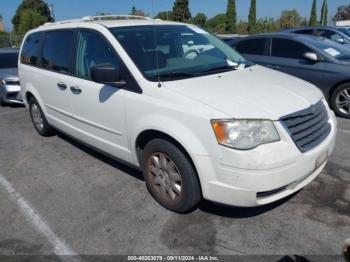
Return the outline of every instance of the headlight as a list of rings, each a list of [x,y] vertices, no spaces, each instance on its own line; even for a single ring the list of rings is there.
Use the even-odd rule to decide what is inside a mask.
[[[0,85],[6,85],[6,81],[4,80],[0,80]]]
[[[273,122],[269,120],[212,120],[211,123],[213,128],[219,144],[232,148],[242,150],[247,150],[255,148],[263,144],[279,141],[280,139],[279,135],[277,131]]]

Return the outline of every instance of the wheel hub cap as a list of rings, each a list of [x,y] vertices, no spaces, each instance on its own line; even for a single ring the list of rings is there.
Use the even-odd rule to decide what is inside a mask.
[[[181,197],[182,191],[182,181],[181,176],[176,165],[168,156],[163,153],[155,153],[150,157],[148,170],[149,176],[151,179],[151,185],[162,199],[169,202],[175,202]]]
[[[39,108],[36,104],[32,104],[31,109],[31,110],[33,121],[36,127],[40,130],[44,129],[43,128],[43,119]]]

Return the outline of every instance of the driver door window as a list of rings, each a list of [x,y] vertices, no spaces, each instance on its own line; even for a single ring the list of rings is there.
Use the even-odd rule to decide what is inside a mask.
[[[276,57],[294,59],[303,60],[305,59],[304,54],[308,52],[313,52],[311,49],[300,43],[291,40],[274,38],[272,42],[272,46],[271,55],[272,57]]]
[[[108,63],[113,65],[118,68],[121,67],[121,63],[119,59],[115,54],[112,49],[112,48],[101,35],[95,32],[89,31],[80,31],[78,35],[77,53],[76,64],[76,75],[81,78],[92,80],[91,75],[91,70],[95,65]]]
[[[339,34],[330,30],[321,30],[321,36],[322,36],[333,41],[340,41],[338,40],[344,38]]]

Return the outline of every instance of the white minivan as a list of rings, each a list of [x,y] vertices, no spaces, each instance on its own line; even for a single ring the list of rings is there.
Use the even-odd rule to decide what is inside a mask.
[[[192,211],[202,199],[235,206],[250,207],[267,204],[283,198],[303,188],[320,174],[334,148],[336,133],[336,119],[319,90],[312,85],[299,79],[251,63],[216,37],[202,29],[192,25],[130,16],[109,16],[105,17],[86,17],[78,20],[49,23],[27,33],[21,48],[19,65],[22,93],[35,128],[41,136],[48,136],[58,130],[108,155],[142,170],[147,187],[152,196],[164,207],[175,212],[182,213]]]

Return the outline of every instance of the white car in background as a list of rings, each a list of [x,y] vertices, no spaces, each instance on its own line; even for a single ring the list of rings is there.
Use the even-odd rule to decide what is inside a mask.
[[[170,210],[181,213],[191,211],[203,199],[236,206],[260,206],[276,201],[298,191],[307,185],[320,174],[334,148],[336,133],[336,119],[318,88],[304,81],[251,63],[215,36],[197,27],[182,23],[154,20],[149,18],[129,16],[106,16],[102,17],[86,17],[78,20],[49,23],[27,33],[22,44],[19,68],[23,96],[35,129],[42,136],[52,135],[55,130],[59,130],[96,149],[142,170],[148,190],[159,203]]]
[[[7,104],[23,104],[20,89],[20,84],[18,74],[18,59],[19,49],[9,48],[0,49],[0,106],[3,106]]]

